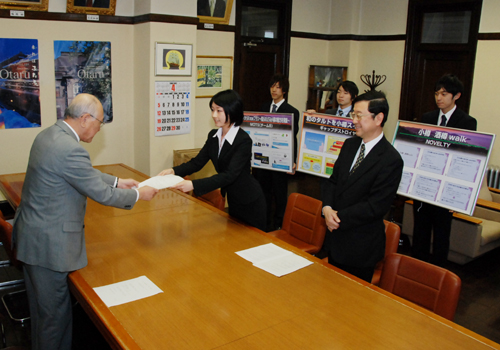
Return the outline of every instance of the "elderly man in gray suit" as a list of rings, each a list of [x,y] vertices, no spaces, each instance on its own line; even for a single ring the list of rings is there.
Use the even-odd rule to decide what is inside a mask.
[[[104,124],[103,106],[95,96],[87,94],[79,94],[65,111],[65,118],[39,133],[32,146],[20,205],[15,218],[13,233],[14,244],[17,249],[17,258],[24,263],[23,268],[30,307],[33,350],[71,349],[72,325],[72,311],[67,279],[69,272],[82,268],[87,265],[84,231],[84,220],[87,196],[104,205],[130,210],[138,200],[151,200],[159,190],[145,186],[138,189],[131,189],[139,184],[134,179],[120,179],[93,169],[88,152],[78,143],[81,141],[89,143]]]

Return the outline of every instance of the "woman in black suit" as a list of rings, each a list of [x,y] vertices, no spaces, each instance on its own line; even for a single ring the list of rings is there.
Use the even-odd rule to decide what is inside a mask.
[[[266,204],[264,195],[259,184],[250,173],[250,166],[252,147],[252,141],[248,134],[239,127],[243,120],[243,103],[239,95],[233,90],[226,90],[216,94],[210,101],[209,105],[212,112],[212,117],[218,129],[214,129],[209,132],[207,141],[197,156],[189,161],[173,168],[162,171],[159,175],[175,174],[184,177],[202,169],[210,159],[218,173],[208,178],[193,180],[185,180],[170,188],[176,189],[186,192],[193,190],[196,195],[200,196],[213,190],[220,188],[223,196],[227,193],[229,214],[234,217],[250,225],[262,230],[266,230]]]

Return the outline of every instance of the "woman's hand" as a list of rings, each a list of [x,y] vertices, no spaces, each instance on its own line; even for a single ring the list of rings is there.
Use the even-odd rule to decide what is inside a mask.
[[[193,190],[194,189],[193,184],[191,180],[184,180],[175,185],[170,187],[171,189],[175,189],[179,190],[183,192],[188,192]]]
[[[158,176],[171,175],[169,174],[175,175],[175,173],[173,169],[171,167],[170,169],[166,169],[160,172],[157,176]]]

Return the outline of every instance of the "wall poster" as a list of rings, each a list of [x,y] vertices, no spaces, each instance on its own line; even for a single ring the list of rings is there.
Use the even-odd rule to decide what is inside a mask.
[[[54,41],[55,75],[56,97],[57,119],[64,119],[64,112],[76,95],[80,93],[88,93],[94,95],[101,101],[104,111],[104,120],[108,123],[113,121],[111,62],[111,42],[83,41]]]
[[[327,178],[331,176],[334,166],[345,140],[355,135],[355,126],[350,118],[317,113],[311,113],[303,112],[302,121],[303,120],[299,153],[297,163],[297,170],[303,172]]]
[[[172,82],[160,81],[155,81],[155,136],[164,136],[190,133],[191,129],[191,81],[176,81]]]
[[[399,120],[393,140],[393,145],[400,153],[404,161],[403,176],[398,190],[398,194],[469,215],[473,213],[483,178],[494,142],[496,135],[465,130]]]
[[[0,129],[28,128],[41,126],[40,102],[38,40],[34,39],[16,39],[0,38]]]
[[[293,159],[294,132],[293,127],[293,114],[256,112],[244,112],[244,119],[241,126],[249,135],[253,140],[251,167],[286,172],[292,172],[294,160]]]

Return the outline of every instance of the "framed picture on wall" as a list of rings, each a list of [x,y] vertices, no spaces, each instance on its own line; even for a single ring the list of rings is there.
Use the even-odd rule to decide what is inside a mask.
[[[37,11],[48,11],[48,0],[0,0],[0,9],[14,9],[18,10]]]
[[[202,23],[227,24],[229,24],[229,21],[232,8],[233,0],[197,0],[197,16]]]
[[[191,76],[192,72],[192,44],[177,44],[156,42],[155,63],[155,75],[158,76],[162,75]]]
[[[94,14],[101,15],[115,15],[116,0],[67,0],[67,12],[70,13]]]
[[[232,81],[233,59],[231,56],[196,56],[197,77],[196,90],[196,98],[210,98],[218,92],[232,88]]]

